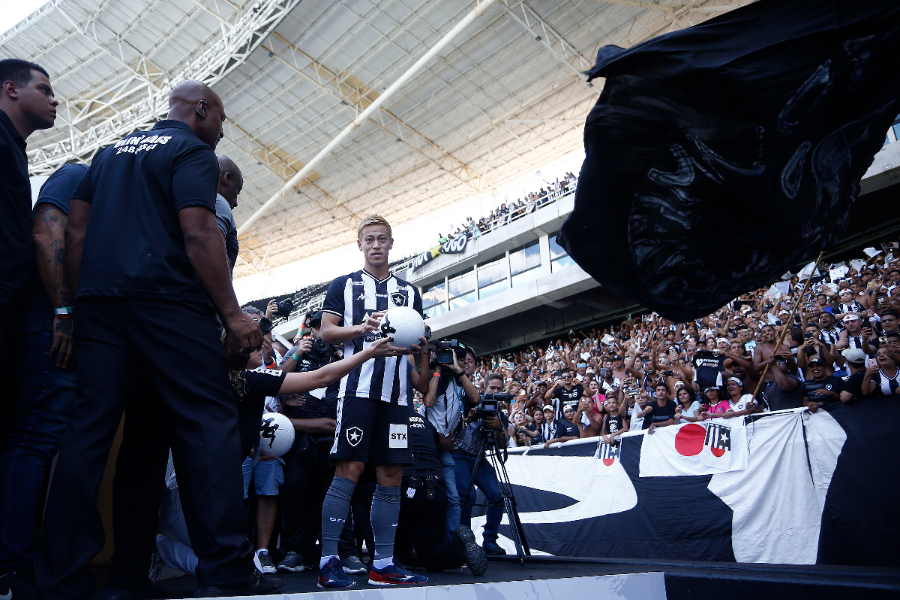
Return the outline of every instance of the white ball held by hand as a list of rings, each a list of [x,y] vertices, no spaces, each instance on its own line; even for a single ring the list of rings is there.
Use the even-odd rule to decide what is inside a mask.
[[[262,417],[260,429],[259,448],[261,456],[280,458],[291,449],[295,436],[295,430],[289,418],[279,413],[265,413]]]
[[[381,332],[384,336],[394,338],[392,343],[396,346],[406,348],[419,343],[419,339],[425,335],[425,326],[423,318],[415,309],[405,306],[397,306],[388,309],[381,322]]]

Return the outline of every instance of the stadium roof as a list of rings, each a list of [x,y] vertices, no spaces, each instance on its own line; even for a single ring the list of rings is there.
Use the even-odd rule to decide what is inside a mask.
[[[89,159],[98,148],[165,115],[169,85],[188,77],[210,82],[226,102],[226,136],[217,150],[232,157],[245,173],[245,188],[235,215],[241,231],[241,257],[235,277],[270,269],[353,241],[358,217],[376,210],[398,224],[492,187],[580,148],[583,119],[600,91],[587,85],[579,72],[591,66],[597,47],[610,43],[628,46],[663,32],[692,25],[750,0],[52,0],[0,38],[0,56],[15,56],[37,61],[49,70],[61,104],[56,128],[36,133],[29,141],[32,175],[47,174],[69,159]]]

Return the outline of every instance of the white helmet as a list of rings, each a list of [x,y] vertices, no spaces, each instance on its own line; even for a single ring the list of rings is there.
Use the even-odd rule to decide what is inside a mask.
[[[279,413],[263,413],[260,429],[259,450],[261,455],[269,457],[281,457],[289,451],[294,441],[295,433],[293,425],[289,418]]]
[[[413,308],[406,306],[396,306],[388,309],[381,322],[381,332],[384,336],[393,338],[393,345],[406,348],[419,343],[419,338],[425,336],[425,325],[422,316]]]

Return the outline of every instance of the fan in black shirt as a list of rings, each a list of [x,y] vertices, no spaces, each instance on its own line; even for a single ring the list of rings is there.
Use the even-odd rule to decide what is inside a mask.
[[[668,387],[664,384],[657,384],[655,387],[655,402],[648,405],[643,409],[644,421],[644,429],[650,429],[648,433],[652,433],[656,427],[668,426],[675,423],[675,413],[676,405],[668,396]]]
[[[546,400],[553,400],[557,420],[564,419],[564,410],[567,406],[572,407],[573,410],[577,410],[580,399],[583,393],[583,386],[579,383],[573,383],[574,377],[572,370],[565,369],[561,375],[561,379],[556,381],[553,386],[549,389],[545,395]]]
[[[827,403],[838,402],[844,383],[842,379],[828,374],[824,363],[819,357],[813,357],[808,362],[808,377],[801,385],[804,404],[809,408],[810,412],[814,412]]]

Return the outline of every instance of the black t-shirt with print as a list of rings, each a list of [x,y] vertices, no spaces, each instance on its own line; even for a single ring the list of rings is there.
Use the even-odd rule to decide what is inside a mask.
[[[563,385],[558,386],[553,395],[558,420],[564,420],[563,411],[566,406],[570,406],[575,411],[577,411],[578,405],[583,392],[583,386],[576,382],[572,387],[567,390]]]
[[[258,442],[260,425],[266,396],[277,396],[287,374],[283,371],[271,369],[260,368],[252,370],[229,371],[229,381],[233,393],[238,402],[239,410],[239,425],[243,455],[248,455]]]
[[[665,421],[674,418],[676,405],[672,400],[667,400],[665,405],[661,406],[655,401],[650,404],[651,410],[645,415],[643,428],[646,429],[652,424],[657,424]]]

